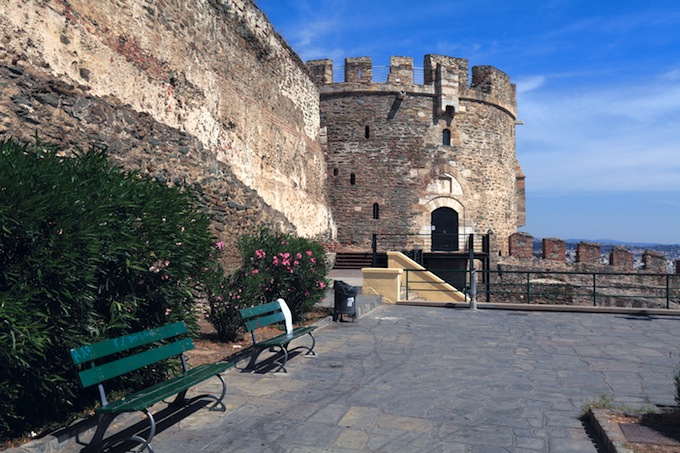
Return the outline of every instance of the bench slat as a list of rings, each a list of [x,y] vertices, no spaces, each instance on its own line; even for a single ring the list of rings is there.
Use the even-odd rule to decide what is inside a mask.
[[[276,311],[280,311],[280,307],[279,302],[275,301],[273,302],[267,303],[259,305],[252,307],[241,309],[239,310],[241,315],[244,320],[253,317],[263,315],[267,313]]]
[[[70,351],[74,364],[80,364],[133,348],[171,337],[183,334],[187,332],[187,328],[184,322],[179,322],[173,324],[127,335],[118,338],[107,340],[94,344],[71,349]]]
[[[280,311],[269,315],[263,316],[245,321],[244,324],[248,332],[251,332],[256,329],[280,322],[284,321],[286,316]]]
[[[290,334],[286,333],[280,335],[273,338],[262,341],[255,344],[254,343],[254,347],[263,349],[274,345],[279,346],[286,344],[290,342],[295,339],[315,330],[317,326],[306,326],[294,329]]]
[[[82,371],[79,374],[83,387],[88,387],[129,372],[183,353],[194,348],[193,342],[190,338],[186,338],[173,343],[126,357]]]
[[[140,411],[181,392],[205,380],[234,366],[234,362],[216,362],[218,363],[206,364],[197,366],[185,373],[146,389],[140,391],[123,399],[97,409],[97,413],[115,413]]]

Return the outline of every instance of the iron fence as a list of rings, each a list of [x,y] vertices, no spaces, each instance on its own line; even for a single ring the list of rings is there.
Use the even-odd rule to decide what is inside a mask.
[[[457,279],[465,283],[456,285],[456,289],[481,301],[496,303],[540,304],[603,307],[622,307],[680,309],[680,274],[671,274],[595,272],[524,271],[474,270],[429,269],[431,273],[446,275],[454,272],[465,273]],[[405,285],[403,297],[406,301],[419,298],[419,294],[430,290],[423,284],[417,282],[414,273],[427,271],[412,269],[406,269],[404,279]]]
[[[372,235],[372,251],[377,252],[399,250],[419,251],[428,253],[433,252],[454,252],[467,253],[471,250],[476,253],[489,253],[490,245],[490,234],[468,234],[448,233],[426,234],[386,233],[377,233]]]

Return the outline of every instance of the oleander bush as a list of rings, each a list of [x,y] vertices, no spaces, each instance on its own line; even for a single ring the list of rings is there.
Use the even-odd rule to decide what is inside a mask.
[[[27,432],[49,421],[60,420],[95,400],[95,390],[83,391],[79,386],[68,352],[70,347],[181,320],[196,332],[195,297],[210,274],[219,270],[214,258],[214,240],[209,231],[209,221],[188,188],[167,187],[134,172],[125,172],[110,163],[105,151],[93,148],[69,158],[61,157],[56,147],[39,144],[24,145],[11,141],[0,142],[0,364],[0,440]],[[130,382],[120,382],[121,387],[140,384],[139,380],[154,380],[167,371],[155,366],[155,372],[141,373]]]
[[[302,321],[311,308],[324,297],[328,283],[328,265],[325,258],[325,250],[319,242],[286,233],[274,232],[264,227],[255,233],[240,237],[237,246],[242,259],[241,266],[225,278],[214,283],[208,293],[211,311],[209,317],[221,341],[231,341],[239,337],[242,322],[238,310],[243,308],[273,301],[279,298],[283,298],[291,310],[295,324]]]

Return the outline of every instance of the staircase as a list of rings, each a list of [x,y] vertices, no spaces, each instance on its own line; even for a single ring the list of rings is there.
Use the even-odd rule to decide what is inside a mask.
[[[352,252],[338,252],[336,255],[336,259],[333,268],[336,269],[359,269],[373,266],[372,265],[372,253]]]

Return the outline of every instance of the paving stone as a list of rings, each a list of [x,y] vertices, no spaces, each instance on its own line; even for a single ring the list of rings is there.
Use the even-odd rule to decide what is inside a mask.
[[[510,316],[502,311],[475,312],[425,307],[381,306],[352,323],[317,328],[317,360],[290,359],[288,376],[249,374],[231,370],[225,374],[229,388],[226,414],[199,410],[158,434],[154,441],[156,451],[185,453],[189,451],[326,452],[352,453],[366,451],[397,452],[597,452],[581,421],[582,406],[608,395],[614,404],[673,403],[674,390],[672,377],[680,359],[680,337],[668,333],[677,327],[679,318],[656,318],[644,323],[612,315],[576,313],[532,313],[527,316]],[[199,392],[216,386],[207,383],[195,391]],[[625,351],[636,351],[630,358]]]

